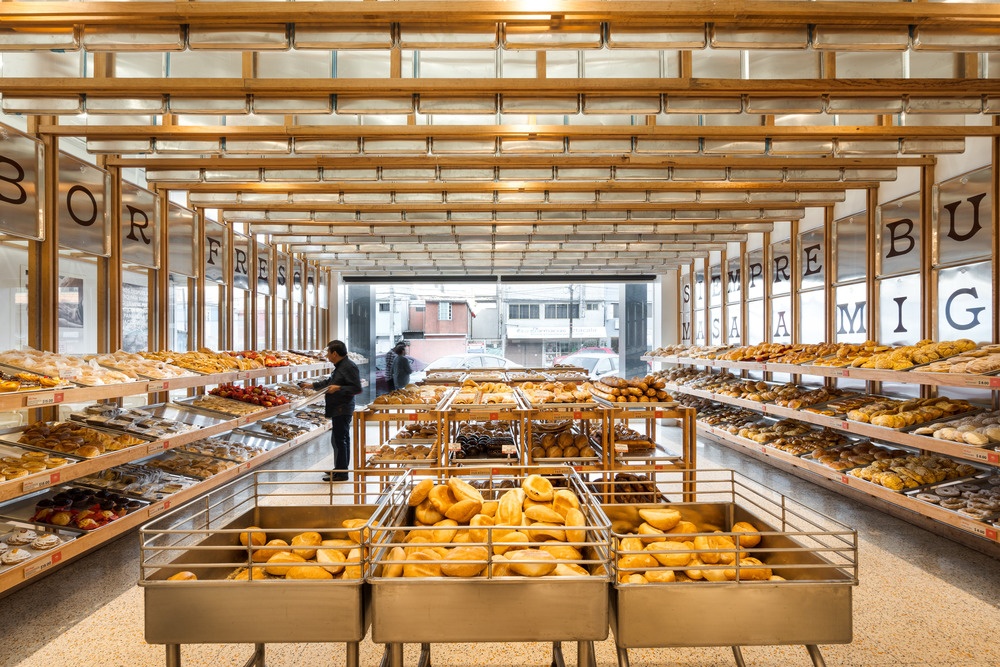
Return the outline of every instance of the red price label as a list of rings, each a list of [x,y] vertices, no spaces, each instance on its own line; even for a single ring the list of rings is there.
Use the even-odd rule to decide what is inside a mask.
[[[655,465],[654,466],[654,470],[665,470],[666,468],[666,466],[662,464],[657,464]]]
[[[408,420],[411,421],[418,421],[418,414],[416,413],[409,413],[408,416]]]
[[[760,448],[761,453],[767,453],[767,449],[765,445],[761,445]]]
[[[489,420],[492,421],[497,421],[499,418],[499,413],[495,412],[490,412],[489,415]]]
[[[992,377],[994,378],[990,378],[990,385],[988,385],[992,388],[1000,388],[1000,378],[996,377]]]
[[[844,484],[849,484],[849,476],[845,475],[841,475],[840,481]]]
[[[582,411],[574,411],[573,414],[573,418],[576,419],[581,419],[582,417]]]
[[[761,370],[766,372],[767,370],[767,366],[766,362],[761,362]]]
[[[989,463],[994,464],[1000,464],[1000,452],[988,452],[987,459]]]
[[[998,533],[996,529],[990,528],[986,528],[986,537],[994,541],[997,541]]]
[[[55,403],[59,403],[63,402],[64,398],[64,392],[54,392],[53,397],[53,399]]]
[[[654,418],[659,419],[663,418],[663,411],[659,410],[655,410],[657,411],[654,411]]]
[[[849,426],[850,422],[845,420],[842,420],[841,428],[845,430],[849,430]]]
[[[761,407],[762,414],[767,415],[768,411],[768,408],[766,404],[762,404]]]

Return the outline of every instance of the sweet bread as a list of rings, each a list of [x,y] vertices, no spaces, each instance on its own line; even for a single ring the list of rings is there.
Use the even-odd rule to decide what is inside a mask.
[[[557,563],[553,555],[538,549],[524,549],[507,553],[506,556],[510,563],[510,568],[513,573],[528,577],[539,577],[549,575],[555,570]]]

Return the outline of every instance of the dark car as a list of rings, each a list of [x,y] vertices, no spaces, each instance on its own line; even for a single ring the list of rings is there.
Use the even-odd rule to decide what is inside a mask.
[[[388,382],[386,376],[385,361],[385,353],[376,356],[376,395],[388,393]],[[410,362],[414,373],[423,370],[428,364],[409,355],[406,355]]]

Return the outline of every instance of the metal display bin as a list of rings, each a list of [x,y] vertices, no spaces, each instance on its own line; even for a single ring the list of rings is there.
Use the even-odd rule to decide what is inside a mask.
[[[852,591],[858,580],[856,531],[729,470],[697,470],[693,482],[680,473],[665,475],[658,480],[663,502],[631,505],[603,504],[603,510],[612,522],[614,583],[611,589],[611,619],[620,667],[628,667],[628,648],[699,646],[731,646],[737,665],[744,667],[740,646],[805,644],[814,665],[825,664],[817,645],[852,642]],[[694,540],[697,536],[731,538],[732,549],[688,549],[687,554],[701,558],[707,553],[731,554],[731,565],[698,563],[700,572],[729,570],[736,580],[626,583],[637,568],[622,567],[622,557],[639,553],[633,546],[623,548],[621,540],[634,534],[643,521],[639,509],[668,507],[679,510],[682,520],[692,522],[701,532],[671,534],[670,541]],[[738,546],[741,533],[731,531],[736,522],[749,522],[759,530],[760,543],[755,546]],[[740,560],[751,555],[764,562],[780,579],[755,579],[763,570]],[[651,568],[661,574],[671,570],[677,576],[693,568],[689,565]]]
[[[421,665],[430,664],[430,644],[441,642],[553,642],[553,665],[563,665],[560,641],[578,641],[578,664],[595,666],[593,641],[607,638],[609,614],[608,586],[611,576],[608,545],[610,524],[597,502],[571,467],[503,469],[460,467],[434,471],[440,484],[455,476],[479,488],[485,500],[497,500],[510,489],[519,487],[528,474],[539,473],[551,479],[555,488],[568,488],[578,496],[586,522],[583,540],[560,542],[577,547],[583,558],[572,563],[586,569],[591,575],[527,577],[517,576],[494,576],[494,565],[499,562],[494,553],[494,533],[500,526],[482,527],[484,539],[469,543],[487,548],[486,568],[477,576],[467,578],[440,576],[418,577],[383,577],[391,548],[407,546],[406,535],[414,531],[431,531],[436,527],[416,525],[414,509],[406,504],[410,488],[402,499],[402,505],[395,509],[394,524],[373,527],[371,568],[369,572],[372,600],[372,641],[387,644],[383,665],[402,666],[404,643],[422,643]],[[536,548],[545,543],[532,541],[523,545]],[[409,485],[419,481],[411,477],[405,483]],[[433,542],[423,546],[450,546]],[[437,624],[430,619],[448,619]],[[536,615],[530,610],[544,610]]]
[[[392,489],[402,485],[402,476],[395,476],[386,494],[374,489],[383,485],[355,482],[350,485],[314,482],[309,471],[262,471],[251,473],[147,523],[141,530],[141,586],[144,592],[146,642],[166,645],[166,667],[180,667],[180,645],[191,643],[253,643],[256,651],[247,664],[264,667],[264,645],[275,642],[347,642],[347,666],[358,666],[359,645],[371,624],[363,575],[368,561],[368,539],[372,525],[385,523]],[[350,530],[360,531],[361,559],[357,579],[227,579],[241,568],[265,563],[252,561],[255,552],[267,546],[241,545],[239,534],[251,525],[263,529],[270,539],[277,536],[289,542],[294,535],[308,531],[318,531],[324,539],[347,538],[349,530],[341,525],[345,519],[364,519],[365,523]],[[197,580],[174,581],[167,578],[183,570],[196,574]]]

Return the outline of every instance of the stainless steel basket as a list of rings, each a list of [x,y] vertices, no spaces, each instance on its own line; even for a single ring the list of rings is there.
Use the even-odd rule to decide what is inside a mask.
[[[413,535],[431,535],[436,527],[420,525],[415,519],[415,509],[404,503],[392,508],[390,523],[373,527],[369,580],[372,590],[372,640],[395,646],[403,643],[568,641],[589,642],[608,637],[608,605],[607,590],[611,575],[608,546],[610,522],[572,468],[475,469],[466,467],[433,470],[430,478],[443,485],[453,475],[477,487],[486,501],[497,500],[508,490],[519,487],[528,475],[544,473],[556,488],[564,487],[576,493],[586,523],[571,540],[554,540],[577,549],[582,557],[563,561],[585,569],[588,574],[575,576],[495,576],[503,561],[496,556],[502,532],[511,532],[522,526],[480,526],[468,544],[485,548],[481,574],[467,578],[443,576],[411,577],[387,577],[393,547],[414,548]],[[451,541],[420,542],[421,549],[449,548]],[[523,547],[538,547],[548,543],[537,531]],[[424,561],[433,568],[446,562],[442,555]],[[412,476],[404,482],[411,486],[420,480]]]
[[[399,505],[405,474],[389,473],[357,483],[321,483],[315,480],[316,471],[281,471],[253,472],[147,523],[141,530],[141,585],[144,589],[146,641],[175,647],[188,643],[253,643],[259,645],[275,642],[346,642],[355,644],[349,655],[357,656],[356,643],[363,639],[371,622],[366,610],[364,572],[368,566],[369,542],[372,526],[386,522],[388,512]],[[291,542],[291,537],[307,531],[319,532],[324,539],[352,539],[360,545],[354,578],[344,579],[261,579],[260,560],[267,545],[241,544],[240,535],[250,526],[260,527],[268,536]],[[182,571],[194,573],[196,580],[175,581],[168,578]],[[232,576],[250,567],[251,578],[236,580]],[[347,519],[361,520],[349,530],[342,524]],[[302,567],[321,568],[321,564],[304,563]],[[173,654],[168,647],[168,665]],[[362,479],[355,471],[353,479]]]
[[[645,503],[618,504],[614,480],[590,484],[605,501],[602,507],[612,523],[612,554],[614,577],[611,620],[621,664],[628,664],[626,649],[681,646],[733,646],[739,664],[743,664],[737,646],[805,644],[817,665],[822,662],[815,644],[848,643],[852,640],[852,589],[858,582],[856,531],[729,470],[699,470],[686,474],[657,473],[657,496]],[[654,533],[641,534],[639,543],[625,539],[639,535],[640,509],[669,508],[678,510],[682,521],[693,523],[667,531],[667,540],[682,543],[681,549],[666,549]],[[634,556],[664,556],[668,553],[699,559],[684,565],[665,565],[657,559],[655,567],[646,568]],[[750,522],[759,532],[760,543],[752,547],[739,544],[745,533],[732,531],[736,522]],[[749,555],[761,560],[765,566],[741,560]],[[761,579],[768,569],[778,578]],[[689,575],[711,579],[687,581]],[[640,573],[646,581],[631,577]],[[681,580],[668,582],[671,575]]]

